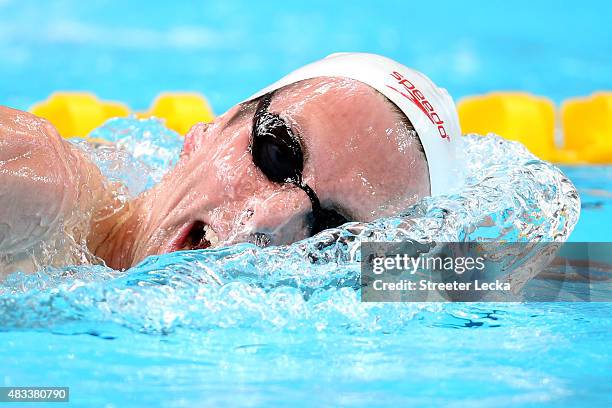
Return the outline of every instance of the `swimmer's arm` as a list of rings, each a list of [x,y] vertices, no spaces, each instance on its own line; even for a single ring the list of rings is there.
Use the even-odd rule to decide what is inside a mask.
[[[79,214],[90,213],[95,203],[103,199],[106,194],[104,180],[97,167],[72,145],[61,138],[55,128],[48,122],[31,114],[0,106],[0,255],[21,253],[48,239],[61,228],[77,225],[90,224],[74,221]]]

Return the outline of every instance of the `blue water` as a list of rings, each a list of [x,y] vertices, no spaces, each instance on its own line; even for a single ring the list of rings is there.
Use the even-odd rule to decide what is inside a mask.
[[[582,203],[582,211],[580,220],[575,229],[570,237],[570,241],[579,242],[612,242],[612,166],[562,166],[564,172],[574,183],[578,189]]]
[[[573,406],[604,407],[610,405],[610,333],[610,308],[592,304],[563,305],[543,304],[494,307],[446,307],[441,310],[421,311],[392,323],[389,331],[366,332],[348,328],[320,332],[315,326],[292,330],[266,329],[258,325],[251,328],[218,328],[200,331],[181,330],[165,335],[139,334],[126,330],[111,337],[89,333],[67,336],[42,332],[2,333],[4,385],[40,384],[69,385],[74,403],[80,406],[208,406],[212,405],[371,406]]]
[[[48,385],[71,386],[71,405],[96,407],[248,405],[335,406],[610,406],[612,402],[612,304],[606,303],[476,304],[362,304],[350,281],[322,282],[322,289],[313,293],[290,284],[263,288],[248,283],[253,275],[221,287],[203,285],[194,292],[193,276],[178,268],[167,274],[166,265],[197,262],[202,259],[170,254],[123,275],[102,269],[68,277],[52,271],[36,280],[22,282],[31,286],[10,305],[11,297],[4,297],[0,345],[0,386]],[[556,1],[495,3],[445,2],[428,3],[352,2],[271,3],[250,7],[250,2],[173,3],[129,2],[36,2],[0,0],[0,103],[24,109],[57,89],[87,89],[105,98],[125,101],[143,110],[159,91],[177,89],[205,92],[218,113],[293,68],[331,52],[350,50],[380,52],[424,71],[458,96],[498,89],[525,89],[557,100],[612,87],[611,6],[606,1],[571,7]],[[576,241],[610,241],[612,224],[612,169],[608,167],[565,167],[564,171],[576,185],[582,200],[581,219],[570,239]],[[134,189],[146,188],[151,179],[134,180]]]

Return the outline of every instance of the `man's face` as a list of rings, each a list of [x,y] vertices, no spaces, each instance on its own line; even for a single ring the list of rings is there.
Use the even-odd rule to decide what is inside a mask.
[[[212,123],[195,125],[186,137],[183,153],[178,163],[157,186],[145,195],[142,202],[134,259],[138,261],[148,255],[192,248],[204,248],[217,241],[224,244],[260,240],[273,244],[285,244],[311,236],[311,203],[305,191],[291,184],[271,182],[254,163],[250,150],[256,102],[247,102],[231,109]],[[302,178],[317,195],[323,208],[333,209],[349,220],[367,222],[383,216],[395,214],[429,193],[429,178],[425,157],[416,138],[401,120],[396,110],[383,96],[368,86],[356,81],[342,78],[315,78],[284,87],[273,94],[268,112],[279,115],[299,139],[304,158]]]

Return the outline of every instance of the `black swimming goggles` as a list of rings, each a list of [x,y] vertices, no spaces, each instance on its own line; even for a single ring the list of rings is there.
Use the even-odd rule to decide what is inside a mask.
[[[311,200],[312,212],[309,216],[311,220],[311,235],[330,228],[337,227],[349,221],[335,210],[322,208],[319,199],[313,190],[303,182],[302,177],[304,161],[303,152],[300,142],[287,124],[279,115],[268,112],[272,96],[271,92],[262,97],[257,106],[253,121],[252,136],[250,150],[254,163],[270,181],[278,183],[290,183],[303,190]]]

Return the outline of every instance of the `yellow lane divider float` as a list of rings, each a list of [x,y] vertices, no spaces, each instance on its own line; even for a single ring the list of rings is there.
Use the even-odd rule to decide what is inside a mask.
[[[75,137],[83,137],[112,117],[126,117],[131,114],[135,114],[139,119],[154,116],[165,120],[166,126],[182,135],[186,134],[193,124],[200,122],[210,122],[215,118],[209,103],[203,96],[197,93],[163,93],[158,96],[148,111],[134,113],[123,103],[99,100],[94,94],[82,92],[58,92],[53,94],[46,100],[33,106],[30,111],[35,114],[47,119],[54,124],[62,136],[66,138]]]
[[[497,133],[507,139],[521,142],[531,151],[542,159],[564,164],[597,163],[612,163],[612,92],[594,94],[590,97],[569,99],[562,104],[560,112],[562,128],[558,129],[557,112],[552,101],[546,98],[519,92],[496,92],[485,95],[467,97],[458,102],[458,111],[463,133],[474,133],[485,134],[491,132]],[[562,145],[555,143],[555,131],[562,131]]]
[[[575,98],[564,101],[558,113],[553,102],[546,98],[522,92],[495,92],[489,94],[464,98],[458,102],[458,111],[463,133],[486,134],[493,131],[507,139],[521,142],[535,154],[543,159],[563,164],[582,163],[612,163],[612,92],[600,92],[584,98]],[[158,96],[148,111],[134,113],[123,103],[100,100],[92,93],[70,92],[53,93],[47,100],[32,107],[31,112],[50,120],[64,137],[85,136],[110,118],[126,116],[132,113],[141,118],[154,116],[165,120],[166,125],[183,136],[195,123],[213,121],[214,114],[207,100],[199,93],[163,93]],[[563,143],[560,147],[555,141],[555,132],[563,132]]]
[[[476,133],[484,135],[490,132],[498,134],[507,139],[522,142],[531,152],[544,159],[549,160],[554,147],[554,134],[555,112],[553,103],[549,99],[533,96],[527,93],[495,92],[487,95],[467,97],[459,102],[457,107],[463,133]]]
[[[82,92],[58,92],[51,95],[47,100],[35,105],[31,108],[31,112],[36,115],[47,119],[56,127],[61,135],[66,138],[72,137],[85,136],[97,127],[101,125],[107,120],[114,117],[121,117],[128,116],[130,112],[129,108],[124,104],[117,102],[100,101],[94,94]]]
[[[564,101],[561,107],[561,118],[564,131],[564,148],[575,153],[580,160],[590,163],[612,163],[612,92],[605,93],[601,92],[585,98],[575,98]]]
[[[139,118],[152,116],[165,119],[166,126],[182,135],[186,134],[194,124],[201,122],[211,122],[214,118],[213,112],[207,100],[201,95],[197,93],[163,93],[158,96],[148,112],[136,114]]]

